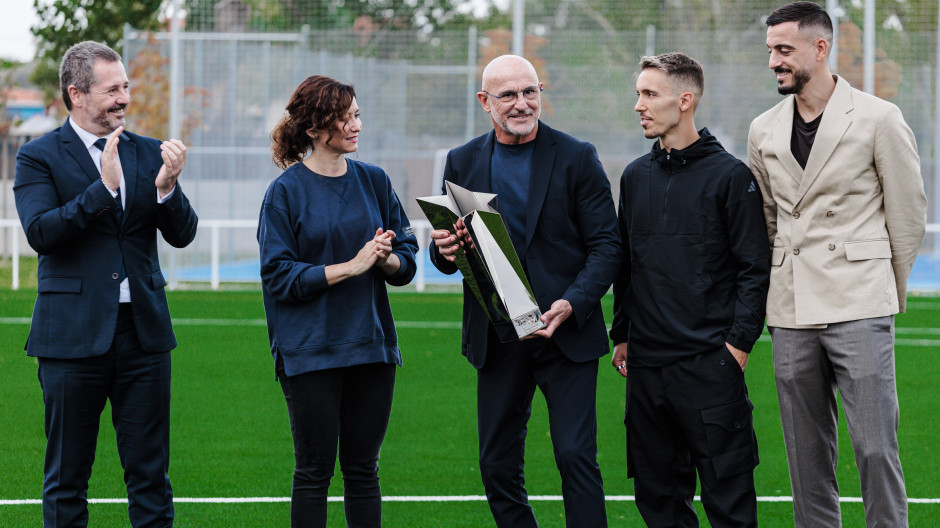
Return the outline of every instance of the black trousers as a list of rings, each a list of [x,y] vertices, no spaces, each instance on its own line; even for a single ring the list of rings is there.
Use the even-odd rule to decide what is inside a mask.
[[[534,392],[538,386],[546,400],[555,459],[560,474],[567,527],[607,527],[603,485],[599,466],[596,460],[596,394],[598,359],[579,364],[569,360],[551,340],[537,338],[532,340],[502,343],[488,351],[485,366],[478,371],[478,419],[481,475],[489,505],[497,526],[501,528],[537,527],[535,516],[528,502],[524,473],[524,445]]]
[[[748,399],[743,372],[727,348],[723,347],[658,368],[629,367],[626,423],[627,433],[628,469],[635,481],[636,504],[647,525],[651,527],[698,527],[698,521],[692,503],[696,485],[696,471],[701,481],[701,499],[712,528],[758,526],[753,471],[758,462],[757,443],[752,424],[752,405]]]
[[[334,471],[338,445],[340,466],[344,481],[344,503],[347,525],[351,528],[377,528],[381,526],[381,495],[378,472],[378,458],[388,425],[392,402],[396,365],[378,363],[315,371],[292,376],[285,376],[282,360],[278,358],[276,370],[287,404],[294,446],[295,463],[291,499],[291,526],[295,528],[326,527],[328,490]]]
[[[95,455],[101,413],[110,399],[119,456],[128,493],[130,522],[135,528],[172,527],[174,514],[171,485],[168,477],[171,361],[169,352],[151,354],[141,350],[133,320],[131,302],[121,305],[112,347],[102,356],[79,359],[61,359],[39,358],[38,376],[43,392],[47,443],[44,469],[43,516],[45,527],[85,527],[88,523],[87,490]]]

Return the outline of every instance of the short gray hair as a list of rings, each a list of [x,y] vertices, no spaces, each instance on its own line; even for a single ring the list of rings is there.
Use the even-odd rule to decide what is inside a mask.
[[[59,73],[62,96],[67,109],[71,111],[72,107],[68,90],[69,86],[73,85],[82,93],[89,93],[91,87],[97,80],[94,71],[94,65],[97,60],[103,60],[107,62],[120,62],[121,58],[119,54],[105,44],[92,41],[84,41],[74,45],[67,50],[60,65]]]

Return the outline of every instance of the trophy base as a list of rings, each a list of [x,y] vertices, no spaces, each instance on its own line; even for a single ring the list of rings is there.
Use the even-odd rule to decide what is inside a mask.
[[[537,307],[531,311],[512,319],[513,326],[519,338],[522,338],[531,334],[545,327],[545,324],[540,320],[541,314],[540,310]]]

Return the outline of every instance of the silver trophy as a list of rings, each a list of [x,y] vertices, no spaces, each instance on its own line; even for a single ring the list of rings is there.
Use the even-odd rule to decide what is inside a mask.
[[[445,195],[417,198],[418,203],[434,229],[453,231],[458,218],[462,218],[470,234],[473,244],[465,244],[462,251],[457,251],[455,262],[467,285],[481,305],[503,341],[525,337],[544,327],[540,319],[541,313],[501,215],[490,205],[496,194],[473,192],[447,181]]]

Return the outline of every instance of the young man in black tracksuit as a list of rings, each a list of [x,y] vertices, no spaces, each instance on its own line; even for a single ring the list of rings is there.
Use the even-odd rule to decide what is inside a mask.
[[[762,332],[770,266],[761,195],[749,167],[725,151],[707,129],[696,130],[694,112],[704,90],[704,74],[698,62],[678,52],[641,59],[637,85],[637,110],[645,137],[656,140],[650,153],[632,162],[623,173],[620,186],[619,220],[625,259],[614,288],[615,315],[610,335],[615,345],[612,365],[628,380],[627,403],[628,472],[635,480],[636,503],[648,526],[699,526],[692,502],[698,473],[702,500],[712,528],[757,526],[753,471],[759,460],[743,372],[750,352]]]

